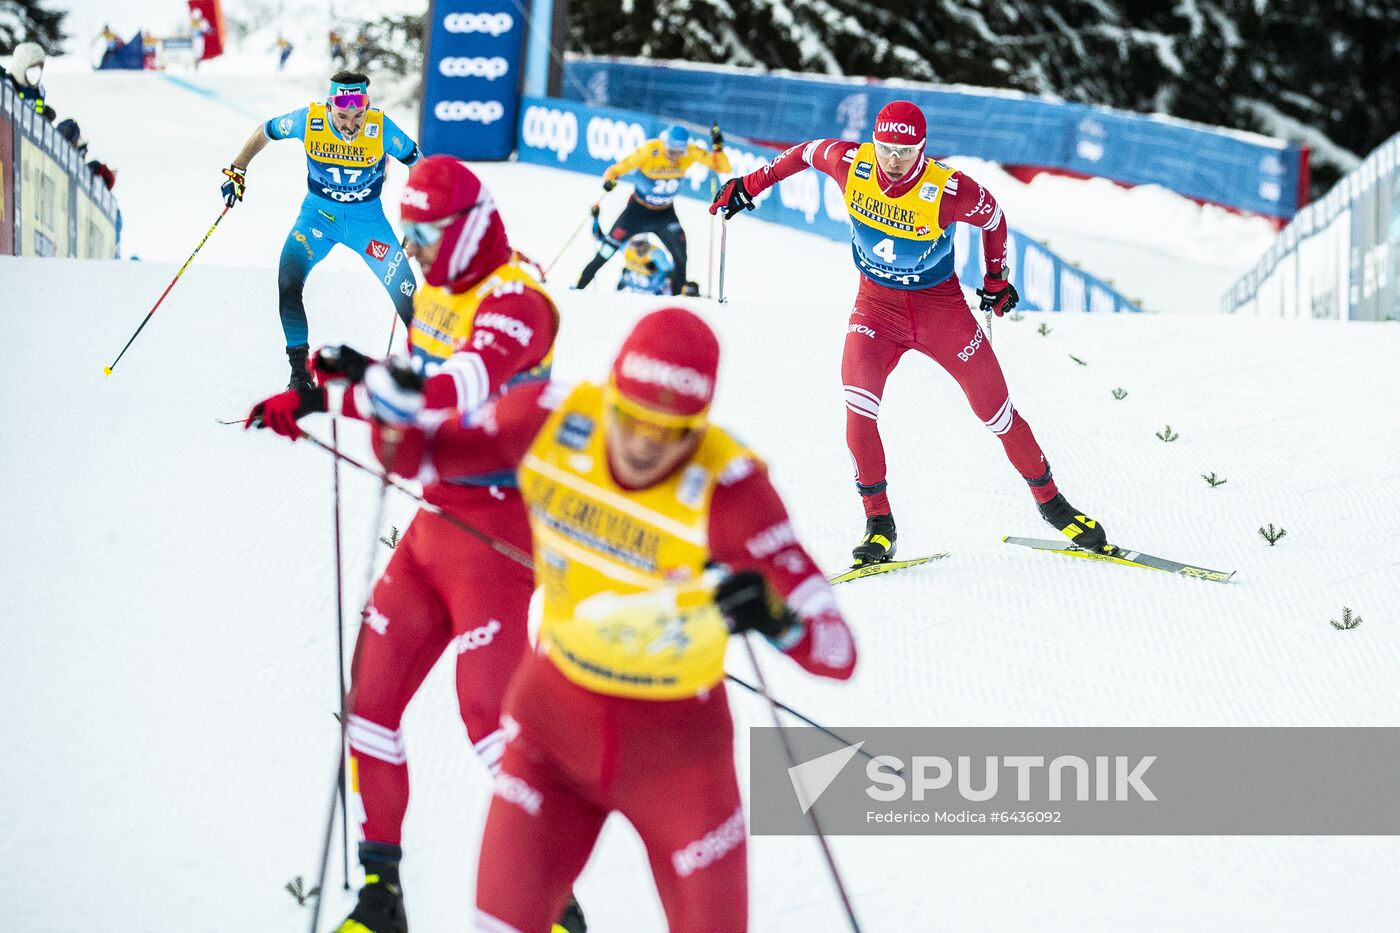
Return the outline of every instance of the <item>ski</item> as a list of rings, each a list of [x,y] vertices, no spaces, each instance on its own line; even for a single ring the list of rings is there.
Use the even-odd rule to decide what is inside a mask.
[[[878,562],[854,567],[830,577],[828,583],[835,584],[847,582],[869,576],[886,573],[924,564],[936,560],[948,557],[949,551],[942,551],[929,555],[907,560]]]
[[[1162,571],[1192,578],[1228,583],[1235,571],[1219,571],[1183,563],[1117,546],[1112,554],[1092,552],[1061,541],[1004,536],[1003,542],[1074,557],[1115,563],[1123,565]]]

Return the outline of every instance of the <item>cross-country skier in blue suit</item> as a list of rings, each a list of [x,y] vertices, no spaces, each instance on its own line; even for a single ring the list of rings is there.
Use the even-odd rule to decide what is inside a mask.
[[[309,190],[297,219],[284,244],[279,265],[279,308],[291,371],[290,388],[313,386],[305,364],[309,349],[309,328],[303,300],[303,287],[310,270],[339,243],[359,253],[387,291],[405,325],[412,319],[412,299],[417,283],[397,236],[383,212],[380,196],[390,155],[409,166],[421,156],[416,142],[381,111],[370,107],[367,75],[341,70],[331,78],[327,99],[268,120],[255,131],[225,171],[222,192],[229,208],[244,198],[248,163],[271,141],[294,138],[302,141],[307,157]]]

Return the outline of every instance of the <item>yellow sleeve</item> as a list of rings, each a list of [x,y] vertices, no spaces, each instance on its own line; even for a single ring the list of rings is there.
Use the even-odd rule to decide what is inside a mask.
[[[682,168],[688,168],[694,164],[702,164],[718,173],[726,173],[731,171],[731,165],[726,152],[722,149],[715,153],[693,142],[692,141]]]
[[[610,180],[618,178],[638,168],[642,165],[655,141],[649,140],[631,154],[604,171],[604,178]]]

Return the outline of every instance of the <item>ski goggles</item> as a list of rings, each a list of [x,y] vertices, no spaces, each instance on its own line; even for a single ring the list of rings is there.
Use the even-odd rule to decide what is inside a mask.
[[[616,425],[626,434],[646,436],[657,444],[679,443],[693,432],[703,428],[707,421],[708,406],[695,414],[685,415],[667,413],[653,409],[624,395],[618,388],[614,377],[610,376],[606,389],[605,397]]]
[[[328,104],[335,109],[346,110],[362,110],[367,108],[369,103],[369,94],[361,92],[339,93],[331,95],[328,100]]]
[[[873,143],[877,158],[886,159],[897,157],[903,160],[915,158],[923,144],[903,145],[895,145],[877,141]]]
[[[434,245],[440,241],[446,228],[460,215],[455,214],[438,220],[403,224],[401,227],[404,245],[413,245],[419,247],[426,247]]]

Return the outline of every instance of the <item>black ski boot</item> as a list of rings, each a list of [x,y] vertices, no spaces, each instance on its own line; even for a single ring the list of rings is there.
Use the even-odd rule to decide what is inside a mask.
[[[859,567],[867,564],[887,562],[893,558],[896,547],[896,535],[895,524],[891,514],[867,516],[865,534],[861,542],[853,550],[853,567]]]
[[[362,841],[359,852],[361,861],[365,869],[365,883],[360,891],[357,905],[346,920],[335,929],[335,933],[407,933],[407,922],[398,868],[403,850],[398,846]]]
[[[1063,495],[1058,493],[1051,500],[1039,504],[1038,508],[1043,518],[1072,541],[1078,547],[1088,550],[1107,553],[1114,549],[1108,544],[1104,528],[1093,519],[1080,513],[1066,501]]]
[[[285,348],[291,370],[291,377],[287,389],[315,389],[315,382],[307,366],[309,351],[309,345],[302,345]]]
[[[554,925],[551,933],[586,933],[587,927],[582,911],[576,899],[571,895],[562,915]]]

